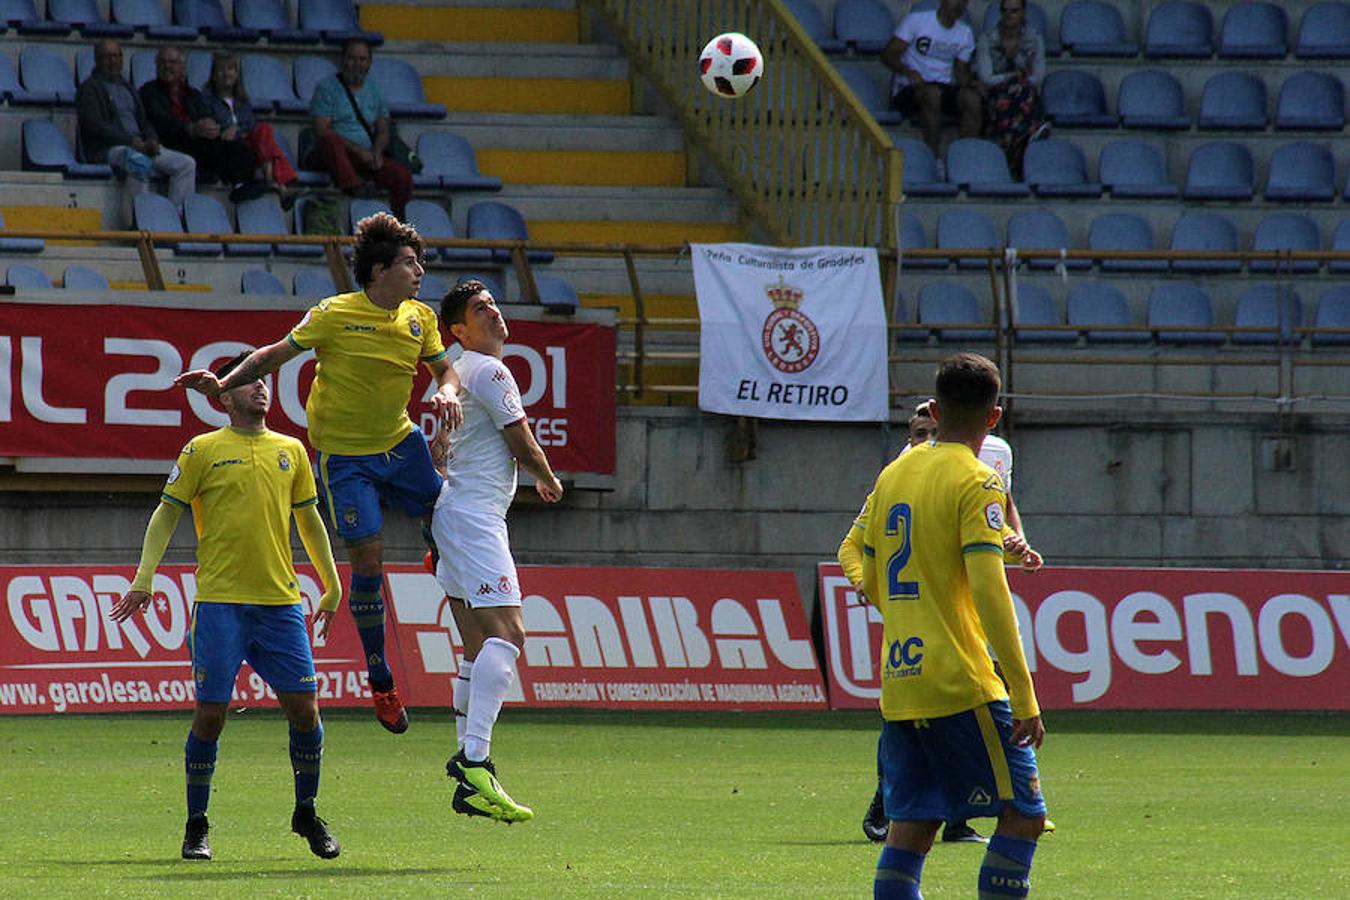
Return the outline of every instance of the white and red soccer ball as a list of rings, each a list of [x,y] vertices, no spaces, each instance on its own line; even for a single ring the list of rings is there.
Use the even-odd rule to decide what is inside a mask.
[[[728,32],[713,38],[701,52],[698,65],[699,76],[705,87],[712,93],[720,97],[732,99],[744,96],[759,82],[764,66],[762,54],[754,42],[744,35],[736,32]]]

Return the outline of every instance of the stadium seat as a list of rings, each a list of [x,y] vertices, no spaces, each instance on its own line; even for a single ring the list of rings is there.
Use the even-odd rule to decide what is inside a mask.
[[[1244,71],[1227,71],[1214,75],[1207,80],[1203,89],[1198,120],[1198,128],[1231,130],[1254,129],[1264,129],[1267,123],[1267,95],[1264,81]]]
[[[1137,43],[1129,39],[1121,13],[1115,5],[1097,0],[1075,0],[1062,9],[1059,24],[1060,43],[1074,57],[1133,57],[1139,52]]]
[[[971,196],[992,196],[1017,197],[1029,195],[1029,188],[1023,183],[1014,181],[1009,171],[1007,160],[1002,150],[992,142],[977,138],[963,138],[952,142],[947,149],[947,171],[949,181],[961,187]]]
[[[235,22],[239,26],[256,30],[266,35],[270,44],[312,45],[321,42],[321,35],[316,31],[292,28],[283,0],[233,0],[233,10]]]
[[[156,58],[157,51],[153,49],[137,49],[128,54],[129,59],[130,75],[129,79],[134,87],[138,90],[145,84],[156,79]],[[89,56],[92,62],[92,50]]]
[[[1302,59],[1339,59],[1350,58],[1350,3],[1340,2],[1322,2],[1306,8],[1301,18],[1297,43],[1294,50],[1295,56]]]
[[[1329,202],[1335,199],[1334,162],[1328,145],[1308,142],[1294,142],[1279,146],[1271,156],[1264,196],[1267,200],[1288,201]]]
[[[369,77],[375,81],[383,92],[393,117],[430,118],[443,118],[447,111],[445,105],[428,102],[425,98],[420,74],[410,63],[396,57],[382,56],[374,60]]]
[[[1024,26],[1041,36],[1047,56],[1058,56],[1062,49],[1058,30],[1050,28],[1048,18],[1043,8],[1035,2],[1026,2],[1025,8]],[[997,2],[990,2],[986,5],[982,25],[982,31],[987,32],[996,28],[1001,17],[1001,4]],[[976,34],[977,40],[981,32],[977,30]]]
[[[45,249],[45,240],[37,238],[13,238],[0,236],[0,253],[6,252],[39,253]],[[4,233],[5,227],[3,214],[0,214],[0,234]]]
[[[1147,323],[1159,341],[1180,344],[1219,344],[1224,342],[1226,336],[1216,332],[1163,330],[1178,327],[1214,327],[1214,314],[1211,299],[1203,289],[1191,282],[1166,282],[1154,286],[1149,295],[1147,313]]]
[[[1252,200],[1254,193],[1254,166],[1250,151],[1245,144],[1233,142],[1209,142],[1192,151],[1182,196],[1188,200]]]
[[[414,227],[423,238],[454,239],[458,237],[448,212],[439,202],[417,199],[408,202],[405,217],[406,222]],[[454,263],[491,263],[492,251],[486,248],[447,247],[443,248],[427,248],[424,253],[428,259],[438,259]]]
[[[1007,245],[1014,248],[1032,250],[1067,250],[1070,245],[1066,226],[1059,216],[1047,209],[1016,212],[1007,221]],[[1027,262],[1030,269],[1052,269],[1060,265],[1071,270],[1090,268],[1092,262],[1087,259],[1066,259],[1034,259]]]
[[[1336,75],[1321,72],[1303,71],[1292,75],[1282,84],[1278,99],[1275,120],[1275,129],[1341,130],[1345,124],[1345,101],[1343,84]]]
[[[859,53],[880,53],[886,46],[896,26],[889,10],[878,0],[837,0],[834,6],[834,34],[838,40]]]
[[[1129,128],[1164,129],[1188,129],[1192,123],[1186,112],[1183,88],[1175,76],[1163,70],[1148,69],[1130,72],[1121,80],[1118,92],[1118,110],[1122,126]]]
[[[20,51],[19,62],[20,79],[25,89],[34,94],[54,97],[54,104],[60,106],[73,106],[75,94],[74,74],[68,62],[45,45],[27,45]]]
[[[56,103],[56,96],[48,92],[33,92],[26,89],[21,85],[17,69],[8,54],[0,49],[0,96],[14,105],[25,105],[49,107]]]
[[[337,65],[328,57],[306,55],[295,58],[293,66],[294,90],[297,97],[308,106],[312,99],[313,93],[319,82],[337,73]]]
[[[102,273],[90,267],[79,265],[69,265],[63,270],[62,287],[68,290],[100,291],[109,291],[109,282]]]
[[[1078,341],[1078,334],[1070,330],[1055,330],[1027,326],[1062,326],[1066,324],[1063,313],[1047,290],[1039,284],[1028,279],[1019,279],[1016,284],[1016,299],[1013,310],[1013,334],[1018,341],[1057,343],[1070,343]]]
[[[1149,341],[1151,337],[1149,331],[1127,330],[1101,330],[1100,326],[1127,326],[1133,324],[1126,299],[1117,287],[1105,281],[1078,281],[1069,288],[1066,301],[1067,323],[1085,330],[1086,338],[1091,342],[1116,343],[1137,343]]]
[[[184,41],[194,41],[198,35],[197,28],[170,24],[165,11],[158,0],[110,0],[112,21],[129,26],[153,40]]]
[[[1078,146],[1067,140],[1055,138],[1035,141],[1027,146],[1023,165],[1025,182],[1041,197],[1076,197],[1099,198],[1102,192],[1102,184],[1088,180],[1086,160]]]
[[[514,207],[495,201],[480,201],[469,208],[467,215],[467,238],[493,240],[513,240],[528,241],[528,230],[524,218]],[[551,251],[535,250],[527,250],[527,257],[531,263],[551,263],[555,256]],[[492,249],[494,262],[504,263],[511,262],[511,249]]]
[[[923,141],[915,138],[899,137],[894,140],[895,146],[901,150],[903,159],[902,170],[903,190],[906,195],[921,196],[950,196],[959,193],[959,187],[943,179],[931,150]]]
[[[876,64],[850,63],[840,63],[834,67],[857,97],[860,103],[869,111],[879,124],[886,125],[900,124],[905,120],[901,113],[891,108],[889,104],[889,91],[872,74]]]
[[[78,30],[83,37],[92,39],[103,38],[126,38],[134,35],[134,30],[131,26],[112,23],[108,22],[100,11],[95,0],[48,0],[47,8],[48,16],[52,21],[64,23]]]
[[[496,301],[500,303],[509,302],[497,278],[481,273],[469,273],[459,276],[456,280],[456,285],[471,280],[481,281]]]
[[[436,303],[442,300],[449,291],[449,282],[440,276],[427,272],[422,276],[417,298],[426,303]]]
[[[1303,321],[1301,301],[1296,291],[1289,285],[1281,286],[1267,284],[1250,286],[1238,298],[1234,323],[1237,328],[1258,328],[1264,330],[1251,332],[1235,332],[1232,336],[1233,343],[1244,344],[1296,343],[1301,339],[1296,329],[1302,326]]]
[[[133,216],[134,228],[139,231],[182,234],[185,230],[178,208],[164,196],[151,192],[140,192],[133,196]],[[222,245],[217,242],[183,242],[171,240],[157,240],[156,246],[173,248],[175,256],[213,256],[221,253]]]
[[[534,278],[539,296],[540,303],[547,311],[562,314],[574,314],[581,303],[576,291],[571,284],[559,276],[547,273],[535,273]]]
[[[1154,58],[1204,58],[1213,54],[1213,19],[1208,7],[1200,3],[1183,0],[1174,0],[1153,7],[1147,20],[1144,44],[1144,56]]]
[[[252,295],[285,296],[287,292],[284,285],[276,275],[266,270],[252,269],[242,273],[240,283],[241,293]]]
[[[204,50],[192,50],[187,53],[187,73],[186,77],[189,85],[198,90],[203,90],[210,78],[212,63],[212,52]]]
[[[1244,58],[1277,59],[1286,56],[1288,20],[1283,9],[1271,3],[1261,2],[1243,2],[1229,8],[1222,21],[1216,54],[1221,58]]]
[[[187,196],[184,202],[184,219],[187,231],[200,234],[230,234],[234,232],[228,213],[222,204],[216,198],[206,194],[193,193]],[[226,257],[268,255],[271,251],[271,244],[239,243],[228,243],[223,245]]]
[[[261,39],[261,32],[256,29],[231,25],[225,16],[219,0],[173,0],[173,13],[176,24],[194,28],[209,40],[230,43],[254,43]]]
[[[1313,323],[1315,328],[1350,328],[1350,285],[1337,285],[1325,291],[1320,297]],[[1311,343],[1315,346],[1350,344],[1350,332],[1338,333],[1313,334]]]
[[[1045,113],[1058,126],[1115,127],[1118,123],[1118,116],[1109,112],[1104,89],[1100,80],[1092,73],[1078,69],[1056,69],[1046,76],[1041,86],[1041,95]]]
[[[1341,221],[1334,230],[1330,247],[1331,251],[1350,252],[1350,217]],[[1333,260],[1328,262],[1328,271],[1332,273],[1343,273],[1350,272],[1350,260],[1340,261]]]
[[[1152,226],[1146,218],[1134,213],[1103,213],[1094,218],[1089,227],[1088,244],[1091,250],[1155,250],[1157,246]],[[1103,272],[1167,271],[1168,266],[1167,260],[1125,259],[1098,259],[1098,263]]]
[[[939,269],[946,268],[948,264],[947,260],[935,258],[909,258],[904,252],[914,249],[926,249],[930,247],[925,229],[920,219],[912,213],[902,211],[900,219],[899,235],[901,254],[901,265],[906,268],[920,268]]]
[[[7,267],[5,283],[12,287],[26,290],[39,289],[44,290],[54,288],[51,280],[47,274],[36,267],[26,264],[12,264]]]
[[[14,28],[22,35],[64,36],[70,34],[72,26],[64,22],[47,20],[38,14],[33,0],[0,0],[0,31],[6,26]]]
[[[1178,187],[1167,175],[1165,159],[1159,146],[1142,140],[1125,139],[1113,141],[1102,148],[1099,160],[1099,178],[1105,188],[1116,198],[1139,198],[1166,199],[1178,196]]]
[[[1239,251],[1236,227],[1229,219],[1221,214],[1207,211],[1191,211],[1184,214],[1174,225],[1169,249],[1177,251],[1211,251],[1234,252]],[[1195,259],[1191,260],[1175,260],[1171,264],[1173,271],[1237,273],[1242,266],[1238,260]]]
[[[357,224],[365,218],[382,212],[392,214],[392,210],[386,201],[380,199],[366,198],[354,198],[348,203],[347,234],[355,234]]]
[[[283,236],[290,233],[277,198],[272,196],[265,196],[237,204],[235,208],[238,233]],[[324,255],[323,247],[316,245],[303,245],[280,242],[273,242],[272,251],[278,255],[294,257],[311,257]],[[296,202],[296,216],[300,215],[302,198]]]
[[[978,300],[969,288],[958,282],[936,280],[925,283],[919,293],[917,309],[917,322],[924,325],[939,326],[953,324],[968,326],[990,321],[988,317],[981,313]],[[995,331],[991,328],[965,328],[933,327],[933,332],[939,340],[950,342],[993,341]]]
[[[274,131],[274,136],[280,148],[297,172],[297,184],[301,187],[319,187],[329,185],[331,178],[324,172],[305,169],[300,166],[296,158],[294,150],[284,132],[278,129]]]
[[[1320,230],[1314,221],[1305,214],[1289,212],[1278,212],[1265,217],[1258,225],[1254,234],[1252,250],[1257,251],[1301,251],[1316,252],[1321,250]],[[1315,260],[1277,261],[1271,260],[1254,260],[1249,263],[1249,270],[1253,272],[1285,272],[1312,273],[1320,269],[1320,262]]]
[[[940,215],[938,222],[938,249],[977,249],[996,248],[1000,246],[994,225],[984,213],[971,209],[950,209]],[[986,257],[963,257],[958,254],[952,254],[959,268],[985,268],[987,264]]]
[[[813,42],[825,53],[836,53],[844,50],[846,46],[844,42],[832,36],[830,27],[820,9],[813,0],[786,0],[786,6]]]
[[[442,187],[452,191],[459,190],[499,191],[502,187],[502,179],[481,174],[478,167],[475,151],[468,141],[453,132],[428,130],[422,133],[417,139],[417,153],[424,162],[423,172],[414,176],[414,184],[423,187]]]
[[[106,164],[90,164],[78,162],[75,158],[67,137],[51,119],[28,119],[23,122],[21,130],[22,162],[24,170],[45,171],[60,171],[65,178],[80,179],[104,179],[113,177],[113,170]]]
[[[358,38],[364,40],[373,46],[378,46],[383,43],[385,37],[379,32],[361,30],[358,16],[352,0],[298,0],[298,19],[301,30],[320,32],[325,43],[340,45],[349,39]]]
[[[323,299],[337,294],[337,288],[329,271],[322,267],[308,267],[295,271],[292,282],[294,296],[312,299]]]
[[[291,74],[278,56],[259,53],[251,53],[243,56],[241,62],[241,80],[254,110],[261,112],[275,110],[281,113],[302,113],[308,111],[308,103],[297,98],[293,87]]]

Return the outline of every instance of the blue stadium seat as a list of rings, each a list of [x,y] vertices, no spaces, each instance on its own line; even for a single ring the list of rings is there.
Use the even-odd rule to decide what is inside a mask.
[[[1078,341],[1078,334],[1070,330],[1055,330],[1027,326],[1062,326],[1066,324],[1063,313],[1047,290],[1039,284],[1028,279],[1018,279],[1016,288],[1017,292],[1013,310],[1013,334],[1018,341],[1057,343],[1070,343]]]
[[[90,267],[79,265],[69,265],[63,270],[62,287],[68,290],[97,291],[108,291],[110,286],[107,278],[100,272]]]
[[[185,232],[179,209],[165,197],[151,192],[141,192],[133,196],[133,221],[135,230],[172,234]],[[217,242],[186,242],[170,240],[156,241],[156,246],[173,248],[175,256],[213,256],[221,253],[222,245]]]
[[[844,42],[832,36],[830,27],[820,9],[813,0],[786,0],[786,6],[811,39],[825,53],[841,52],[846,46]]]
[[[45,45],[27,45],[20,51],[19,64],[20,79],[25,89],[34,95],[54,96],[54,104],[60,106],[73,106],[75,93],[74,75],[68,62]]]
[[[920,290],[917,308],[917,320],[920,324],[938,326],[954,324],[968,326],[986,322],[990,319],[981,313],[978,300],[970,289],[958,282],[938,280],[926,282]],[[994,330],[990,328],[965,328],[934,327],[933,331],[938,340],[953,342],[990,341],[994,340]]]
[[[231,25],[225,16],[219,0],[173,0],[173,11],[176,24],[194,28],[211,41],[246,43],[254,43],[261,39],[261,31],[252,28]]]
[[[1235,332],[1232,337],[1233,343],[1246,344],[1297,343],[1300,339],[1296,329],[1303,325],[1302,304],[1296,290],[1287,285],[1280,286],[1267,284],[1250,286],[1238,298],[1234,323],[1237,328],[1258,328],[1263,330],[1251,332]]]
[[[1335,199],[1334,162],[1328,145],[1308,142],[1294,142],[1279,146],[1271,156],[1264,196],[1267,200],[1288,201],[1329,202]]]
[[[916,249],[926,249],[930,247],[925,229],[920,219],[912,213],[902,211],[900,219],[899,232],[900,247],[902,254],[901,263],[904,268],[921,268],[938,269],[947,268],[947,260],[935,258],[911,258],[905,255],[905,251]]]
[[[571,284],[559,276],[546,273],[535,273],[534,278],[539,296],[540,303],[547,311],[562,314],[574,314],[580,305],[578,294]]]
[[[316,31],[292,27],[283,0],[234,0],[233,7],[235,23],[242,27],[251,28],[267,35],[270,44],[311,45],[321,42],[321,34]]]
[[[1062,50],[1058,29],[1052,29],[1044,9],[1036,2],[1026,2],[1024,21],[1027,28],[1041,36],[1047,56],[1058,56]],[[982,25],[982,31],[986,32],[996,28],[1001,17],[1001,3],[991,2],[986,5]],[[976,38],[981,32],[977,31]]]
[[[1203,89],[1197,126],[1202,129],[1264,129],[1267,123],[1267,95],[1264,81],[1244,71],[1227,71],[1214,75],[1207,80]]]
[[[1206,58],[1213,54],[1213,20],[1211,12],[1205,5],[1185,0],[1172,0],[1155,6],[1151,11],[1147,21],[1144,44],[1144,56],[1154,58]]]
[[[857,97],[860,103],[869,111],[879,124],[885,125],[900,124],[905,120],[901,113],[891,108],[889,104],[889,90],[873,77],[873,72],[876,68],[875,64],[851,63],[838,63],[835,68]]]
[[[1149,69],[1130,72],[1121,80],[1118,93],[1118,110],[1122,126],[1129,128],[1164,129],[1188,129],[1192,123],[1186,112],[1183,88],[1177,78],[1167,71],[1156,69]]]
[[[1076,57],[1132,57],[1138,53],[1138,43],[1129,39],[1121,13],[1115,5],[1097,0],[1075,0],[1062,9],[1059,25],[1061,45]]]
[[[1009,171],[1007,160],[1002,150],[992,142],[977,138],[963,138],[950,143],[947,152],[947,171],[949,181],[960,186],[971,196],[990,196],[1017,197],[1029,195],[1029,188],[1023,183],[1014,181]]]
[[[326,43],[339,45],[350,39],[361,38],[376,47],[385,41],[382,33],[360,29],[358,14],[352,0],[299,0],[298,17],[300,29],[320,32]]]
[[[903,189],[905,194],[916,196],[950,196],[959,193],[959,187],[943,179],[931,150],[923,141],[915,138],[899,137],[894,140],[895,146],[901,150],[903,159],[902,170]]]
[[[26,90],[20,83],[18,72],[8,54],[0,49],[0,98],[9,100],[12,105],[27,105],[49,107],[57,101],[55,95],[47,92],[37,93]]]
[[[59,21],[49,21],[38,14],[33,0],[0,0],[0,31],[4,30],[4,26],[13,27],[22,35],[65,36],[72,31],[72,25]]]
[[[1102,193],[1102,184],[1088,180],[1086,161],[1082,152],[1077,145],[1065,139],[1054,138],[1032,142],[1027,146],[1023,165],[1025,182],[1041,197],[1076,197],[1099,198]]]
[[[1100,80],[1092,73],[1078,69],[1056,69],[1046,76],[1041,86],[1041,97],[1046,114],[1058,126],[1115,127],[1118,123],[1118,116],[1109,112],[1104,89]]]
[[[1325,291],[1320,297],[1313,323],[1315,328],[1350,328],[1350,285],[1337,285]],[[1350,332],[1336,333],[1314,334],[1311,341],[1314,346],[1350,344]]]
[[[215,198],[206,194],[193,193],[187,196],[184,202],[184,219],[187,231],[200,234],[233,234],[234,230],[227,212],[223,205]],[[271,251],[271,244],[239,243],[228,243],[223,246],[226,257],[268,255]]]
[[[323,267],[309,267],[295,271],[293,277],[293,291],[295,296],[310,299],[323,299],[337,294],[337,289],[329,270]]]
[[[48,0],[47,10],[48,16],[52,21],[64,23],[78,30],[84,38],[126,38],[134,35],[134,30],[131,26],[109,23],[100,11],[95,0]]]
[[[458,237],[448,212],[439,202],[417,199],[408,202],[404,220],[414,227],[423,238],[454,239]],[[424,253],[428,259],[438,259],[454,263],[491,263],[492,251],[485,248],[427,248]]]
[[[156,79],[156,59],[157,51],[153,49],[137,49],[128,54],[129,60],[130,75],[129,79],[134,87],[138,90],[145,84]],[[90,55],[92,61],[92,51]]]
[[[1070,245],[1067,229],[1063,221],[1053,212],[1043,209],[1014,213],[1007,221],[1007,245],[1018,249],[1035,250],[1067,250]],[[1066,259],[1061,260],[1051,259],[1038,259],[1027,261],[1030,269],[1052,269],[1060,265],[1071,270],[1090,268],[1092,262],[1087,259]]]
[[[948,209],[939,217],[938,224],[937,246],[941,249],[975,249],[998,248],[1000,244],[994,225],[985,214],[976,209]],[[987,266],[986,257],[963,257],[957,254],[953,254],[959,268],[983,268]]]
[[[42,290],[52,289],[53,285],[49,277],[42,270],[27,264],[12,264],[7,267],[5,283],[15,288],[27,290],[37,289]]]
[[[212,63],[212,52],[204,50],[192,50],[187,53],[187,73],[186,77],[189,84],[197,90],[203,90],[210,78]]]
[[[129,26],[153,40],[188,41],[195,40],[198,35],[196,28],[170,24],[164,9],[158,0],[110,0],[112,21]]]
[[[1277,104],[1275,123],[1275,129],[1340,130],[1345,126],[1345,101],[1343,84],[1336,75],[1321,72],[1301,71],[1291,76],[1282,84]]]
[[[488,176],[480,173],[473,147],[462,137],[452,132],[431,130],[422,132],[417,141],[417,153],[424,162],[423,172],[414,176],[414,185],[425,187],[441,187],[451,190],[472,190],[497,191],[502,188],[502,180],[495,176]]]
[[[1088,341],[1110,343],[1137,343],[1150,341],[1152,335],[1147,331],[1130,330],[1114,331],[1101,330],[1100,326],[1126,326],[1134,324],[1131,318],[1127,301],[1118,288],[1107,282],[1088,280],[1074,283],[1068,291],[1066,302],[1067,323],[1084,329]]]
[[[456,279],[456,285],[471,280],[476,280],[482,282],[494,299],[501,303],[508,302],[505,294],[498,279],[492,276],[480,273],[468,273],[460,276]]]
[[[348,203],[347,228],[346,234],[355,234],[357,223],[370,216],[379,213],[387,213],[392,215],[392,210],[387,202],[381,199],[365,198],[354,198]]]
[[[878,53],[885,48],[896,26],[889,10],[878,0],[837,0],[834,7],[834,32],[837,39],[861,53]]]
[[[252,269],[242,273],[240,283],[241,293],[249,295],[285,296],[287,292],[284,285],[276,275],[266,270]]]
[[[1330,250],[1350,253],[1350,218],[1345,218],[1339,223],[1333,233]],[[1344,261],[1328,261],[1328,271],[1332,273],[1343,273],[1350,272],[1350,260]]]
[[[297,184],[301,187],[320,187],[328,185],[331,179],[325,172],[310,170],[301,167],[289,140],[283,131],[278,129],[273,132],[278,145],[297,172]]]
[[[1321,249],[1320,230],[1314,221],[1303,213],[1281,212],[1268,215],[1258,224],[1254,236],[1252,250],[1257,251],[1303,251],[1316,252]],[[1320,262],[1313,260],[1290,261],[1254,260],[1248,264],[1251,272],[1291,271],[1302,273],[1316,272],[1320,267]]]
[[[388,56],[382,56],[374,60],[369,76],[381,87],[393,117],[434,118],[443,118],[447,111],[445,105],[429,102],[425,99],[421,77],[417,70],[404,60]]]
[[[1164,330],[1179,327],[1197,327],[1210,328],[1214,326],[1214,314],[1211,299],[1203,289],[1191,282],[1165,282],[1153,287],[1148,298],[1147,322],[1159,341],[1180,344],[1219,344],[1224,342],[1225,336],[1217,332]]]
[[[337,65],[329,57],[313,56],[300,56],[295,58],[293,66],[294,91],[298,98],[307,105],[311,102],[314,91],[319,82],[337,73]]]
[[[60,171],[65,178],[80,179],[105,179],[114,176],[111,167],[105,164],[87,164],[76,161],[67,137],[54,122],[48,119],[28,119],[23,122],[21,130],[22,162],[24,170],[45,171]]]
[[[1339,59],[1350,58],[1350,3],[1340,2],[1323,2],[1306,8],[1300,21],[1299,33],[1294,52],[1296,57],[1303,59]]]
[[[1254,194],[1254,166],[1250,151],[1245,144],[1221,141],[1204,144],[1192,151],[1182,196],[1188,200],[1198,199],[1251,200]]]
[[[440,276],[427,272],[422,276],[417,298],[425,303],[439,303],[449,291],[449,282]]]
[[[1177,185],[1168,178],[1165,160],[1161,149],[1151,142],[1133,139],[1121,139],[1103,146],[1099,160],[1099,177],[1105,189],[1117,198],[1142,198],[1163,199],[1176,197],[1179,193]]]
[[[1191,211],[1184,214],[1174,225],[1169,249],[1177,251],[1212,251],[1235,252],[1239,250],[1236,227],[1231,220],[1221,214],[1207,211]],[[1173,271],[1237,273],[1242,266],[1237,260],[1196,259],[1192,260],[1176,260],[1171,263]]]
[[[237,204],[235,208],[238,234],[276,235],[281,236],[291,234],[277,198],[273,196],[266,196]],[[273,241],[272,250],[278,255],[294,257],[311,257],[324,255],[323,247],[316,245],[301,245]],[[299,219],[303,198],[296,202],[295,214]]]
[[[0,252],[41,253],[45,248],[45,240],[36,238],[22,238],[0,237]],[[4,232],[5,226],[3,214],[0,214],[0,233]]]
[[[514,207],[495,201],[481,201],[471,206],[467,214],[467,238],[493,240],[517,240],[528,241],[528,230],[524,218]],[[555,257],[551,251],[527,250],[527,258],[534,263],[550,263]],[[493,249],[493,260],[505,264],[511,260],[511,251],[507,249]]]
[[[241,62],[241,79],[252,106],[257,111],[270,111],[274,109],[282,113],[300,113],[308,111],[308,104],[297,97],[293,88],[291,74],[278,56],[259,53],[251,53],[243,56]]]
[[[1143,216],[1133,213],[1103,213],[1094,218],[1089,227],[1088,246],[1094,250],[1156,250],[1157,246],[1151,224]],[[1111,272],[1148,271],[1152,272],[1167,271],[1168,265],[1167,260],[1122,260],[1100,259],[1099,264],[1102,271]]]
[[[1287,41],[1288,19],[1283,9],[1271,3],[1261,2],[1243,2],[1229,8],[1222,21],[1216,54],[1221,58],[1248,58],[1277,59],[1285,56],[1288,48]]]

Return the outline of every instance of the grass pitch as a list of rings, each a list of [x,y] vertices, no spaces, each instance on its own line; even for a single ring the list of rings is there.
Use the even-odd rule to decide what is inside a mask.
[[[538,812],[535,821],[511,827],[452,814],[444,768],[454,728],[443,711],[415,711],[412,730],[401,736],[387,735],[367,713],[329,711],[320,811],[343,844],[342,858],[327,862],[311,857],[303,840],[288,833],[292,794],[285,723],[275,711],[232,713],[222,741],[211,806],[213,862],[178,860],[183,820],[182,746],[189,715],[12,717],[0,721],[0,897],[362,897],[868,897],[878,848],[862,838],[860,821],[873,787],[875,714],[600,713],[507,710],[495,736],[494,757],[508,791]],[[1340,837],[1350,776],[1350,723],[1345,715],[1050,713],[1041,771],[1058,833],[1044,838],[1033,871],[1033,895],[1045,898],[1313,898],[1350,896],[1350,855]],[[925,866],[924,893],[929,900],[972,897],[982,850],[978,845],[937,845]]]

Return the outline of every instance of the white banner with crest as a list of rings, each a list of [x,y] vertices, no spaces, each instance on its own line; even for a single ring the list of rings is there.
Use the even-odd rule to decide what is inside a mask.
[[[745,244],[692,244],[693,270],[701,323],[699,405],[705,411],[762,418],[833,421],[885,421],[888,417],[887,330],[876,252],[870,248],[840,247],[779,248]]]

